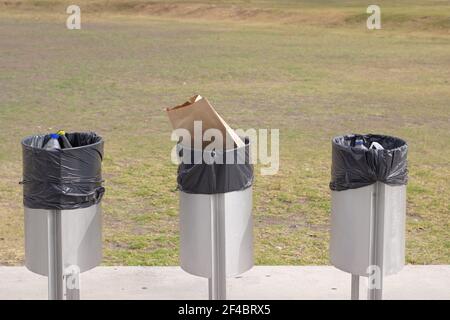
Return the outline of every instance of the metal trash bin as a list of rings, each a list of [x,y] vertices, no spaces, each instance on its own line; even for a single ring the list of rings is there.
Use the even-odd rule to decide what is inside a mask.
[[[179,144],[179,151],[183,160],[178,169],[178,184],[180,200],[180,262],[182,269],[191,274],[209,279],[209,299],[214,300],[226,300],[226,277],[238,275],[252,268],[254,263],[253,250],[252,194],[253,168],[250,162],[249,147],[249,140],[247,139],[244,147],[223,152],[213,152],[208,155],[216,160],[216,163],[205,163],[202,150],[192,150]],[[234,158],[233,163],[227,164],[226,159]],[[192,159],[201,159],[191,165]],[[192,156],[186,161],[186,154]]]
[[[331,222],[330,256],[332,264],[337,268],[352,274],[352,290],[351,297],[355,300],[359,299],[359,276],[369,277],[369,299],[382,299],[382,291],[383,277],[399,272],[404,267],[405,251],[406,184],[407,180],[407,143],[399,138],[377,135],[348,135],[333,138],[332,143],[332,179],[330,184],[332,201]],[[379,143],[384,149],[355,149],[355,143],[356,139],[363,139],[365,147],[375,142]]]
[[[23,178],[24,206],[25,244],[25,264],[30,271],[48,277],[49,299],[79,299],[79,274],[98,266],[102,259],[102,219],[101,200],[105,190],[102,186],[101,166],[104,142],[101,137],[91,132],[66,134],[73,148],[48,150],[42,148],[49,139],[48,135],[27,136],[22,142],[23,154]]]

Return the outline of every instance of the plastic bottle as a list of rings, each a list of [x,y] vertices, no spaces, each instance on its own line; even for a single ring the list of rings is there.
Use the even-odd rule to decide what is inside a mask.
[[[364,146],[363,140],[361,139],[356,139],[355,144],[355,146],[354,147],[358,149],[367,150],[368,150],[368,148]]]
[[[59,135],[59,140],[60,144],[63,149],[72,148],[72,146],[67,137],[65,131],[61,130],[56,133]]]
[[[57,134],[50,134],[50,140],[45,144],[44,149],[48,150],[55,149],[61,149],[60,142],[59,144],[58,138],[59,140],[59,135]]]

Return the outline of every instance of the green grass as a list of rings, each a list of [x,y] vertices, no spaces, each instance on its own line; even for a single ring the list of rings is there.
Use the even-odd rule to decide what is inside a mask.
[[[176,166],[170,163],[171,129],[163,108],[177,104],[197,92],[206,96],[234,128],[280,128],[280,173],[274,176],[260,176],[258,165],[254,193],[255,247],[257,264],[328,264],[330,140],[333,136],[350,132],[371,132],[395,135],[406,139],[410,145],[407,232],[407,262],[421,264],[450,263],[449,247],[450,137],[450,39],[446,22],[449,12],[443,1],[392,1],[381,3],[383,30],[371,32],[364,27],[365,7],[360,8],[357,1],[228,1],[208,18],[179,14],[190,5],[209,6],[205,1],[185,1],[162,15],[150,10],[137,16],[139,1],[128,3],[127,11],[114,6],[102,11],[107,1],[82,2],[82,31],[69,31],[65,29],[64,2],[31,1],[13,8],[0,7],[0,39],[0,265],[23,264],[23,223],[20,186],[21,172],[20,139],[28,135],[64,129],[68,131],[93,130],[106,137],[104,171],[107,191],[104,201],[104,263],[120,265],[173,265],[178,263],[178,199],[176,189]],[[83,3],[94,9],[85,14]]]

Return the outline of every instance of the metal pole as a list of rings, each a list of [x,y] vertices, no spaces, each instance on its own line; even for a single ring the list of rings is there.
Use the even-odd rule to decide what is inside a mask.
[[[359,300],[359,275],[356,275],[352,274],[351,277],[351,300]]]
[[[61,210],[50,210],[48,213],[48,296],[49,300],[63,300],[63,266],[62,257],[61,234]]]
[[[381,300],[382,296],[383,276],[384,272],[383,267],[383,249],[384,245],[383,241],[384,237],[384,205],[381,201],[385,199],[381,195],[381,188],[384,188],[380,182],[376,182],[373,197],[370,238],[371,239],[370,248],[370,271],[369,278],[368,300]]]
[[[209,300],[226,300],[226,281],[225,258],[225,235],[224,228],[225,230],[224,198],[224,194],[213,194],[211,197],[211,258],[212,256],[211,265],[211,278],[209,278]]]

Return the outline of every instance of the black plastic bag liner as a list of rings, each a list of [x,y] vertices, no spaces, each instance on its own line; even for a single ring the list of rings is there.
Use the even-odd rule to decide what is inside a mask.
[[[178,189],[186,193],[203,194],[213,194],[244,190],[252,186],[254,177],[253,172],[253,166],[250,160],[250,143],[248,138],[246,138],[244,147],[222,151],[224,150],[211,151],[193,150],[179,143],[177,149],[182,161],[178,168],[178,175],[177,179],[178,185]]]
[[[39,135],[27,137],[22,141],[23,155],[23,187],[24,205],[29,208],[36,209],[65,210],[89,207],[100,202],[105,190],[102,186],[101,165],[103,157],[103,151],[104,143],[101,137],[92,132],[84,133],[70,133],[66,135],[73,148],[46,150],[42,148],[50,138],[50,135]]]
[[[354,135],[339,136],[332,139],[332,163],[330,189],[336,191],[359,188],[370,185],[378,181],[390,185],[406,185],[408,180],[407,157],[407,143],[403,140],[395,137],[380,135],[364,135],[352,134]],[[368,149],[373,142],[380,143],[384,150],[371,149],[367,150],[359,149],[354,147],[356,139],[362,139]]]

